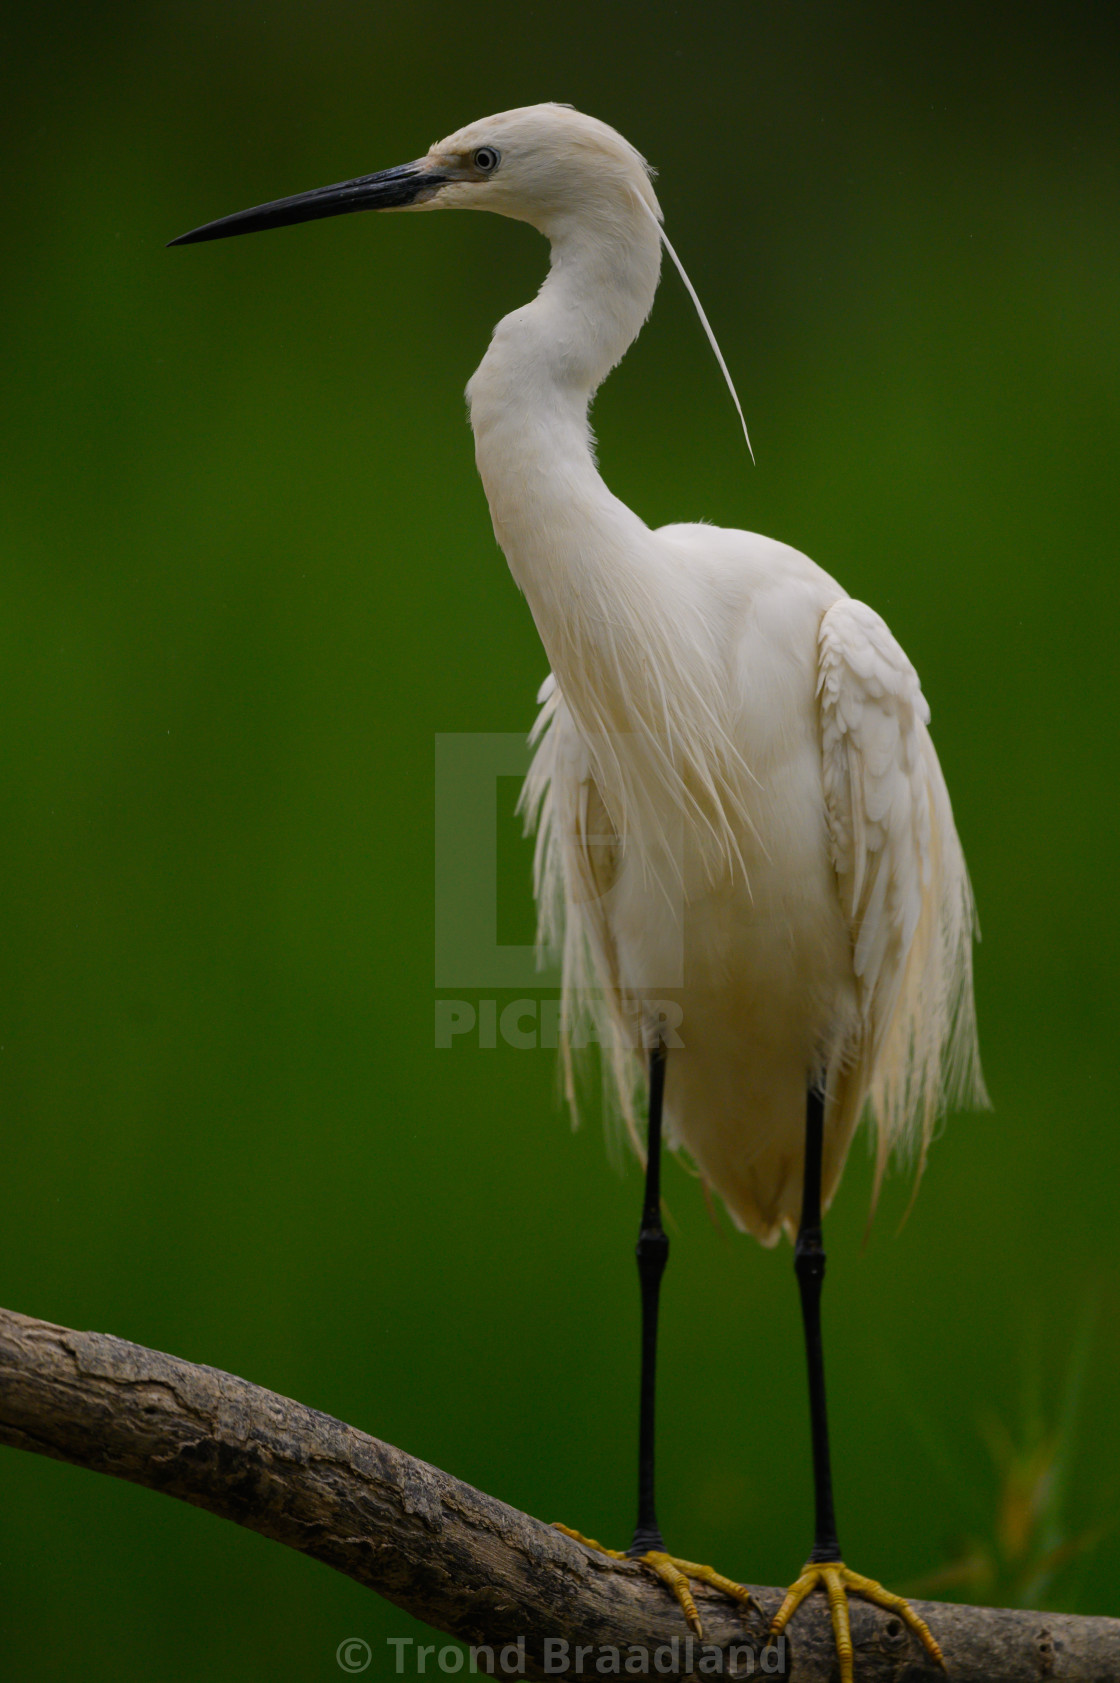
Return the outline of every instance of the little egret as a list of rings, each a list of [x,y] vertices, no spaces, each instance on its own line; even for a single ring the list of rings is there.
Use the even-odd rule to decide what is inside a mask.
[[[646,1181],[638,1250],[643,1313],[638,1524],[630,1553],[664,1578],[699,1632],[689,1577],[747,1598],[737,1584],[665,1552],[654,1506],[654,1376],[659,1285],[669,1249],[659,1213],[660,1139],[685,1148],[737,1223],[771,1246],[784,1229],[794,1240],[808,1363],[816,1522],[811,1556],[772,1624],[779,1633],[814,1587],[827,1591],[843,1683],[854,1675],[847,1591],[897,1611],[938,1661],[938,1644],[908,1604],[844,1565],[834,1520],[821,1344],[822,1222],[863,1110],[875,1115],[878,1182],[894,1147],[916,1147],[919,1173],[937,1114],[949,1104],[983,1103],[972,995],[973,898],[916,672],[882,620],[798,551],[759,535],[683,523],[653,530],[608,491],[596,467],[587,415],[592,395],[635,338],[652,307],[665,241],[646,162],[615,130],[566,106],[541,103],[463,127],[415,162],[224,217],[172,243],[193,243],[360,210],[478,208],[530,223],[551,242],[550,270],[535,299],[501,320],[468,390],[477,461],[499,543],[528,602],[550,663],[523,803],[538,828],[536,879],[542,938],[562,945],[565,1033],[578,1009],[596,1012],[623,1115],[632,1123],[635,1086],[648,1086]]]

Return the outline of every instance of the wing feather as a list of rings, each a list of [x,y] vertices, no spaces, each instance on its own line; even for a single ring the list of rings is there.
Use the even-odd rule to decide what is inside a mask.
[[[824,614],[820,627],[818,684],[824,788],[831,853],[851,931],[859,1010],[859,1043],[846,1050],[834,1084],[839,1135],[847,1139],[869,1097],[878,1129],[876,1191],[892,1148],[916,1143],[921,1167],[938,1112],[950,1106],[986,1103],[977,1049],[972,978],[972,943],[977,931],[972,893],[943,775],[927,728],[930,714],[913,667],[879,615],[863,604],[843,597]]]

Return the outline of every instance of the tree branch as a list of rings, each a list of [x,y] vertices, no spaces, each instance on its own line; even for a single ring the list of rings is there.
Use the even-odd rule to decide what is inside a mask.
[[[780,1656],[764,1652],[765,1632],[782,1592],[764,1587],[754,1591],[763,1613],[746,1617],[715,1592],[696,1591],[708,1648],[693,1640],[667,1591],[642,1568],[595,1554],[532,1518],[339,1421],[233,1376],[97,1333],[73,1331],[0,1309],[0,1442],[136,1482],[201,1507],[327,1563],[437,1628],[494,1652],[493,1672],[534,1678],[576,1675],[575,1644],[588,1646],[582,1673],[591,1677],[609,1647],[619,1650],[621,1675],[639,1647],[649,1655],[649,1675],[687,1679],[771,1671]],[[1083,1680],[1120,1677],[1120,1621],[916,1602],[944,1649],[949,1675],[960,1683],[1008,1683],[1045,1678]],[[858,1683],[939,1678],[896,1618],[853,1600],[852,1621]],[[792,1683],[827,1683],[835,1668],[832,1637],[823,1597],[815,1596],[793,1621],[785,1658]],[[501,1649],[521,1640],[523,1648],[503,1667]]]

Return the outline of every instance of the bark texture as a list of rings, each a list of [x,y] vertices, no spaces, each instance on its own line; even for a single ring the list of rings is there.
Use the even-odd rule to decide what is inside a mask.
[[[644,1649],[652,1676],[692,1680],[710,1676],[784,1675],[794,1683],[827,1683],[836,1671],[828,1609],[817,1594],[795,1617],[783,1652],[766,1648],[766,1630],[783,1592],[751,1587],[762,1611],[746,1615],[715,1592],[696,1589],[705,1642],[691,1638],[668,1592],[642,1568],[592,1553],[541,1522],[340,1421],[229,1374],[97,1333],[74,1331],[0,1309],[0,1442],[119,1477],[192,1503],[328,1563],[443,1632],[493,1650],[495,1676],[577,1677],[577,1646],[583,1646],[582,1676],[603,1675],[598,1662],[617,1649],[620,1675],[642,1675],[630,1668]],[[914,1602],[942,1645],[949,1677],[961,1683],[1120,1680],[1120,1621]],[[896,1618],[853,1599],[851,1606],[857,1683],[918,1683],[943,1677]]]

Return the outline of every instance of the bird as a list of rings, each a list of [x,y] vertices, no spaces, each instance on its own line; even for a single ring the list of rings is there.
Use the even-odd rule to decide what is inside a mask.
[[[642,1305],[638,1521],[629,1550],[671,1588],[693,1630],[702,1631],[689,1583],[701,1580],[749,1603],[747,1591],[711,1569],[668,1554],[657,1520],[654,1477],[656,1349],[660,1285],[668,1254],[659,1194],[662,1144],[685,1151],[735,1221],[769,1248],[785,1233],[793,1242],[806,1348],[815,1506],[813,1549],[770,1626],[777,1637],[817,1588],[828,1598],[842,1683],[854,1679],[848,1596],[855,1593],[900,1615],[934,1661],[942,1660],[936,1639],[908,1603],[844,1563],[833,1504],[820,1312],[825,1260],[821,1225],[864,1113],[876,1128],[875,1196],[892,1153],[911,1151],[920,1177],[935,1120],[944,1109],[984,1105],[973,993],[974,900],[917,673],[881,617],[796,549],[761,535],[702,524],[649,525],[608,490],[597,463],[588,407],[649,316],[668,243],[649,165],[616,129],[567,105],[542,102],[465,125],[412,162],[225,216],[171,242],[185,245],[365,210],[480,209],[530,224],[550,242],[549,268],[536,297],[500,320],[467,391],[477,462],[498,543],[529,607],[549,663],[521,805],[537,837],[534,871],[541,943],[562,953],[562,1044],[568,1088],[581,1017],[593,1017],[621,1114],[646,1167],[637,1253]]]

